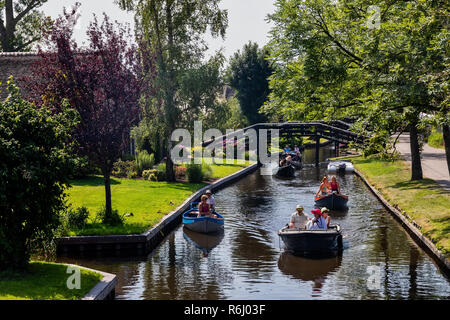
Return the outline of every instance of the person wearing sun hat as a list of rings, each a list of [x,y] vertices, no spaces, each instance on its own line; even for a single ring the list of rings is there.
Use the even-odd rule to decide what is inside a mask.
[[[310,230],[327,230],[327,223],[323,217],[320,209],[315,209],[310,212],[314,215],[314,218],[308,222],[307,229]]]
[[[215,213],[215,200],[213,195],[212,194],[211,190],[208,189],[205,194],[208,198],[207,202],[210,206],[211,208],[211,212]]]
[[[327,224],[327,228],[331,227],[330,226],[331,218],[329,215],[329,209],[325,207],[324,206],[321,210],[322,216],[325,220]]]
[[[289,224],[289,228],[294,229],[305,229],[308,219],[304,213],[304,209],[302,205],[297,205],[296,210],[291,216]]]

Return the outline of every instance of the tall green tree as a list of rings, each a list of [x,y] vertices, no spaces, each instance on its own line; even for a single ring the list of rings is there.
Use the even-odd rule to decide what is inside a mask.
[[[277,11],[270,17],[275,24],[270,45],[271,56],[276,70],[270,82],[272,93],[270,100],[264,107],[265,112],[275,118],[283,118],[287,120],[336,119],[350,116],[359,120],[356,127],[372,133],[375,138],[370,140],[384,148],[394,132],[409,130],[411,139],[412,173],[413,180],[422,178],[419,138],[423,113],[443,112],[443,105],[433,105],[433,95],[423,78],[428,72],[438,73],[445,69],[445,51],[435,49],[436,35],[441,34],[446,27],[445,16],[439,14],[443,2],[418,0],[406,1],[377,1],[374,14],[373,2],[364,0],[342,1],[321,0],[317,1],[278,0]],[[380,18],[374,26],[370,24],[374,18]]]
[[[202,37],[209,31],[213,37],[224,37],[228,22],[227,11],[219,8],[219,0],[121,0],[117,3],[124,9],[136,11],[136,31],[142,54],[146,56],[152,56],[155,60],[155,64],[143,64],[146,68],[144,72],[146,77],[152,84],[152,89],[145,90],[141,100],[144,107],[144,115],[160,133],[163,137],[167,157],[166,176],[169,181],[175,181],[175,174],[170,154],[173,144],[170,140],[171,135],[184,118],[195,119],[200,109],[207,108],[217,93],[216,82],[208,84],[207,78],[214,75],[211,67],[216,65],[221,58],[213,57],[205,64],[203,60],[207,46]],[[202,71],[208,72],[205,76]]]
[[[251,124],[267,121],[267,119],[264,114],[259,113],[259,110],[267,99],[269,94],[269,84],[268,79],[272,72],[270,64],[266,59],[266,55],[268,54],[268,50],[264,48],[260,49],[257,43],[250,42],[244,46],[242,53],[239,49],[231,59],[227,79],[229,85],[237,91],[236,96],[240,103],[242,111]]]
[[[51,26],[52,22],[50,18],[45,16],[38,8],[44,4],[48,0],[0,0],[0,42],[2,51],[7,52],[12,52],[27,51],[31,50],[33,44],[41,39],[43,30]]]
[[[59,214],[65,207],[65,193],[73,164],[70,135],[77,121],[77,113],[66,105],[60,113],[53,115],[51,110],[45,107],[39,108],[22,98],[17,87],[10,83],[8,99],[0,103],[0,272],[6,269],[19,270],[26,269],[31,252],[33,240],[51,240],[59,223]]]

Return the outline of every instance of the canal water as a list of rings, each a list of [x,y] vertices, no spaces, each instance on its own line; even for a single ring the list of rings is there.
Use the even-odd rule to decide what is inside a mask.
[[[297,204],[302,204],[308,214],[314,207],[314,197],[321,179],[326,172],[326,167],[316,168],[307,165],[303,170],[297,171],[295,179],[281,180],[273,176],[262,176],[259,171],[252,174],[215,195],[217,210],[226,217],[224,233],[216,236],[199,235],[179,227],[173,232],[149,256],[130,258],[93,258],[61,259],[73,263],[116,274],[119,280],[116,292],[116,299],[191,299],[294,300],[317,299],[450,299],[450,282],[439,270],[429,256],[417,246],[404,230],[384,208],[359,178],[352,174],[338,177],[342,192],[350,196],[348,213],[332,214],[332,221],[341,225],[344,236],[344,249],[341,254],[319,257],[300,257],[284,252],[284,247],[276,232],[288,222]],[[305,159],[312,162],[314,158],[306,152]],[[327,158],[327,152],[322,150],[321,158]]]

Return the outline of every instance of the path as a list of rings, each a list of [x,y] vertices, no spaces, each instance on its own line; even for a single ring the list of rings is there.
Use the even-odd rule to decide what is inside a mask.
[[[439,184],[449,191],[450,191],[450,177],[447,165],[445,151],[444,149],[438,149],[430,147],[428,144],[425,144],[421,155],[422,163],[422,168],[424,177],[434,180]],[[398,151],[402,154],[403,158],[410,163],[411,162],[410,139],[409,134],[402,134],[400,137],[396,146]]]

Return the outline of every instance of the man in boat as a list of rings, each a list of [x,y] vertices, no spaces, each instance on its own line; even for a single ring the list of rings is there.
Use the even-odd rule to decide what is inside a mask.
[[[296,208],[296,212],[294,212],[291,216],[289,224],[289,228],[292,229],[305,229],[308,221],[308,219],[304,213],[304,209],[303,206],[299,205]]]
[[[210,209],[213,214],[215,211],[215,200],[213,195],[212,194],[211,190],[207,190],[206,193],[207,198],[208,196],[207,203],[210,205]]]
[[[314,218],[308,222],[307,227],[308,230],[327,230],[327,223],[325,219],[323,218],[322,213],[320,209],[316,209],[311,211],[311,212],[314,216]]]

